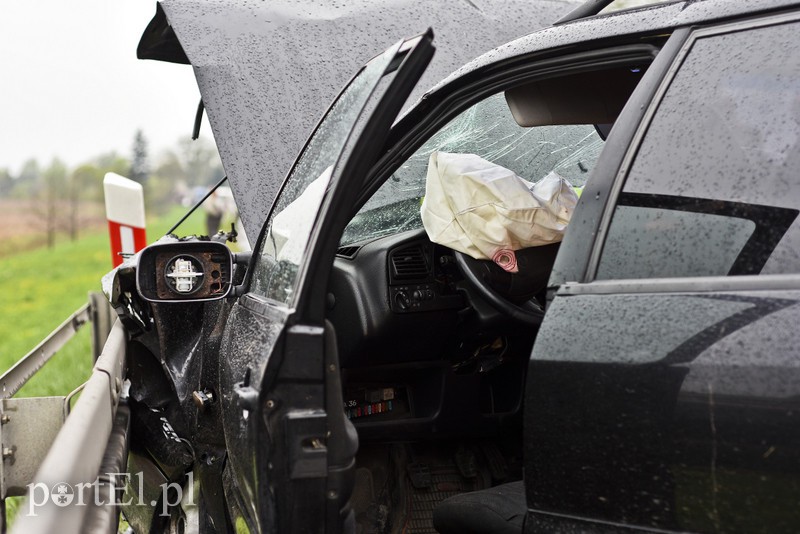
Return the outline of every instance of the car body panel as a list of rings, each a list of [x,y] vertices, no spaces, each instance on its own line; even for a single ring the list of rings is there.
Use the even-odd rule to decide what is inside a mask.
[[[624,293],[620,286],[617,293],[607,295],[566,293],[553,302],[541,330],[529,370],[526,422],[526,475],[529,504],[534,519],[540,513],[666,530],[693,531],[755,532],[768,523],[770,532],[792,532],[800,520],[798,509],[792,504],[800,491],[797,462],[800,428],[793,420],[800,409],[800,365],[795,354],[800,338],[795,326],[800,318],[800,290],[774,291]],[[758,506],[758,513],[749,517],[740,511]]]
[[[171,27],[194,70],[224,166],[235,197],[247,235],[257,235],[289,168],[318,119],[355,70],[399,37],[418,34],[434,23],[440,50],[419,87],[428,86],[468,60],[497,45],[552,22],[576,5],[564,0],[551,0],[533,3],[523,0],[465,2],[461,0],[444,0],[433,3],[422,0],[348,2],[344,4],[278,1],[252,3],[225,1],[166,0],[161,4]],[[183,61],[167,27],[148,29],[172,45],[165,50],[155,47],[148,52],[151,58]]]

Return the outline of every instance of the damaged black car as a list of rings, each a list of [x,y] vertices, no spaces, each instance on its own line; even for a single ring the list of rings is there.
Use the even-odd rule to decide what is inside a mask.
[[[800,145],[800,4],[793,0],[681,0],[612,13],[599,12],[606,2],[589,2],[549,27],[489,51],[422,94],[417,83],[442,48],[434,29],[398,42],[362,66],[327,110],[287,175],[264,123],[274,119],[256,108],[264,49],[246,48],[222,29],[269,34],[269,24],[246,26],[241,13],[206,7],[202,17],[191,2],[165,1],[141,41],[139,56],[191,63],[253,251],[233,253],[223,243],[230,233],[207,238],[166,236],[112,273],[105,287],[127,330],[127,373],[131,422],[128,471],[147,473],[146,490],[171,505],[166,516],[157,507],[124,506],[122,512],[135,532],[360,532],[367,533],[566,532],[796,532],[800,523],[800,336],[796,326],[800,312],[800,186],[795,176]],[[194,500],[175,503],[160,487],[189,481]]]

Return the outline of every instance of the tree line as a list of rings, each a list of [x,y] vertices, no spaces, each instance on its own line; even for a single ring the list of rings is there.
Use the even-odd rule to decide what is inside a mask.
[[[56,157],[45,165],[33,158],[26,161],[16,174],[7,168],[0,168],[0,198],[27,202],[31,207],[29,215],[37,222],[40,231],[45,234],[48,248],[54,246],[57,233],[65,232],[74,242],[91,214],[103,213],[103,178],[107,172],[113,172],[140,182],[144,188],[147,213],[161,214],[191,195],[193,189],[207,186],[220,180],[225,175],[216,149],[212,143],[202,138],[193,141],[190,137],[182,138],[172,148],[162,151],[152,163],[144,133],[140,130],[135,133],[130,155],[123,155],[113,152],[99,155],[71,168]]]

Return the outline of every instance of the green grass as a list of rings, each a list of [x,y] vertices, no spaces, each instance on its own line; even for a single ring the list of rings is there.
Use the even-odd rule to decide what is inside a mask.
[[[0,260],[0,372],[4,372],[29,351],[85,302],[89,291],[100,291],[100,278],[111,269],[111,256],[107,231],[89,232],[74,243],[61,239],[53,249],[41,248],[30,250],[30,242],[20,252],[9,254],[7,248]],[[51,396],[65,396],[85,381],[90,375],[92,364],[90,332],[91,325],[87,324],[17,393],[16,397]],[[148,221],[147,234],[150,242],[157,240],[183,215],[185,209],[177,207],[165,215]],[[176,232],[180,235],[204,232],[204,216],[202,210],[197,210]],[[6,499],[8,525],[12,524],[23,497]]]
[[[107,232],[102,231],[88,234],[75,242],[59,242],[53,249],[41,248],[16,254],[0,259],[0,362],[0,372],[8,369],[85,302],[89,291],[100,291],[100,278],[111,269],[111,258]],[[86,325],[51,361],[24,386],[17,396],[35,396],[66,395],[82,383],[89,375],[92,361],[90,335],[90,325]],[[161,236],[184,212],[184,208],[175,208],[166,215],[148,222],[147,235],[151,242]],[[177,230],[180,235],[203,231],[203,210],[199,210]]]

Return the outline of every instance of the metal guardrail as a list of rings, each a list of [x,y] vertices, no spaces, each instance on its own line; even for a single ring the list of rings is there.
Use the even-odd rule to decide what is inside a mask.
[[[91,375],[74,407],[64,423],[32,481],[27,496],[28,500],[37,498],[35,487],[46,488],[47,499],[43,499],[41,489],[37,502],[43,503],[35,509],[35,515],[28,513],[19,513],[12,530],[13,534],[58,533],[84,533],[84,523],[88,517],[93,515],[94,494],[92,489],[97,485],[104,457],[114,425],[123,384],[127,336],[121,321],[116,321]],[[51,495],[59,492],[61,486],[74,492],[80,488],[91,488],[89,497],[84,497],[84,504],[72,502],[67,506],[61,505]],[[78,497],[73,493],[73,499]]]
[[[8,399],[18,392],[20,388],[56,354],[90,318],[89,302],[77,310],[66,320],[33,349],[0,377],[0,399]]]
[[[27,495],[27,502],[18,510],[13,532],[27,533],[72,532],[117,532],[118,507],[111,504],[95,505],[93,494],[84,505],[59,506],[54,494],[65,484],[77,489],[81,484],[109,486],[102,473],[124,471],[126,466],[129,411],[118,409],[122,392],[127,334],[103,294],[90,292],[88,303],[77,310],[40,343],[0,377],[0,505],[0,532],[5,533],[5,497]],[[74,335],[87,322],[92,322],[93,371],[87,382],[69,396],[28,398],[12,398]],[[37,488],[39,492],[35,514],[31,514],[27,506]],[[69,406],[70,397],[82,388],[82,393],[71,412]]]

